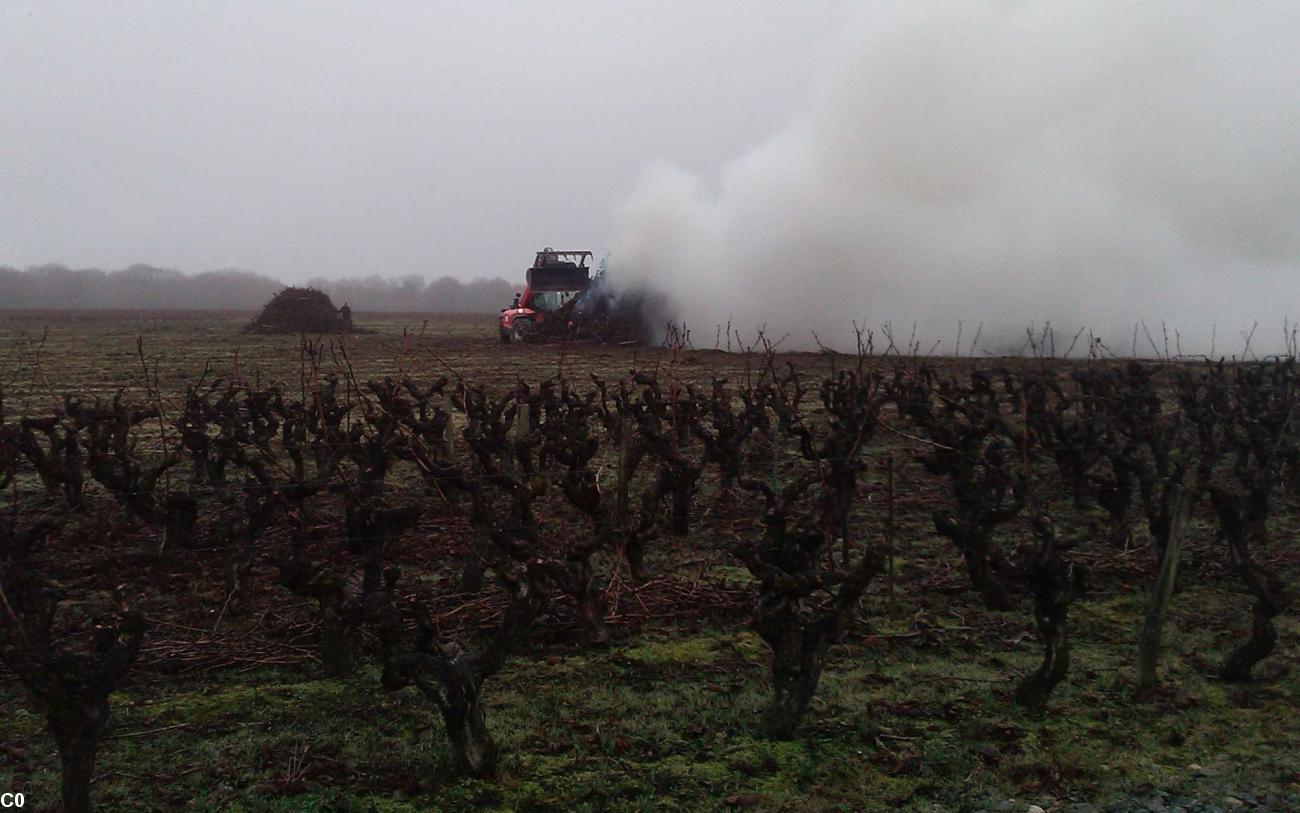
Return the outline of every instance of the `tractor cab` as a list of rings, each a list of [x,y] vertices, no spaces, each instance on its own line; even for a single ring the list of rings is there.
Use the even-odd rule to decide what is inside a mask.
[[[548,247],[537,253],[533,265],[525,271],[526,284],[522,293],[517,295],[511,307],[502,309],[499,319],[499,334],[502,342],[523,342],[530,332],[548,319],[561,318],[560,314],[590,287],[591,251],[556,251]]]

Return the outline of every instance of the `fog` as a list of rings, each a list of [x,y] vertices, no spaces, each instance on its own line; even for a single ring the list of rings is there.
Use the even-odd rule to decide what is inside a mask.
[[[140,263],[187,272],[236,267],[298,284],[314,277],[403,276],[522,279],[535,251],[546,245],[600,251],[608,246],[615,207],[647,164],[666,159],[691,171],[712,172],[791,116],[821,68],[822,55],[850,17],[849,0],[795,4],[723,0],[640,3],[558,2],[227,2],[211,4],[0,0],[0,266],[128,267]]]
[[[1078,328],[1090,327],[1117,352],[1163,353],[1166,329],[1170,351],[1240,353],[1255,322],[1254,352],[1282,348],[1284,320],[1300,314],[1300,49],[1300,7],[1292,3],[1088,2],[877,3],[859,19],[825,72],[808,89],[806,106],[713,172],[698,172],[667,160],[647,169],[619,210],[615,254],[622,279],[651,281],[677,293],[675,314],[691,325],[696,344],[714,344],[717,325],[729,322],[750,337],[758,324],[790,346],[811,346],[813,332],[832,346],[852,348],[853,321],[876,332],[889,323],[900,345],[916,334],[924,350],[954,351],[960,323],[965,353],[980,331],[979,351],[1002,352],[1022,346],[1027,325],[1053,324],[1061,351]]]
[[[266,276],[236,269],[222,269],[193,274],[139,264],[110,272],[99,269],[70,269],[61,265],[42,265],[22,270],[0,266],[0,308],[20,310],[259,310],[286,283]],[[337,305],[348,304],[358,312],[379,311],[454,313],[494,313],[511,300],[516,284],[501,278],[481,278],[466,282],[447,275],[430,281],[419,275],[391,277],[372,275],[364,277],[337,277],[309,279],[306,284],[326,292]]]

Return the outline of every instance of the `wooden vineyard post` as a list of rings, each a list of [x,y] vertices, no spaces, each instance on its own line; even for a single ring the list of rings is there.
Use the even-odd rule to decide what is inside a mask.
[[[443,439],[448,462],[454,461],[455,414],[453,410],[447,413],[447,419],[444,425],[443,434]]]
[[[529,431],[530,417],[530,409],[528,403],[520,403],[516,417],[516,428],[517,436],[521,438],[527,435]]]
[[[780,489],[779,476],[779,461],[780,443],[781,435],[779,423],[774,423],[772,437],[772,460],[770,480],[771,489],[775,492]]]
[[[629,501],[628,444],[628,429],[626,417],[620,416],[618,427],[619,456],[618,460],[616,494],[616,522],[622,539],[626,541],[628,528]]]
[[[894,481],[894,459],[892,455],[886,458],[887,475],[886,480],[887,512],[886,525],[887,575],[888,597],[892,609],[895,596],[895,504]]]
[[[1157,579],[1152,591],[1139,640],[1138,677],[1138,697],[1144,699],[1150,697],[1155,688],[1157,667],[1163,627],[1169,603],[1175,587],[1180,559],[1192,502],[1190,489],[1183,485],[1175,498],[1168,538],[1164,548],[1164,555],[1160,561]]]

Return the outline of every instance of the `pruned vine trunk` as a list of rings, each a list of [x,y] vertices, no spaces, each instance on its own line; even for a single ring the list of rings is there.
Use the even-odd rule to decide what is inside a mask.
[[[482,686],[463,653],[458,653],[446,661],[443,671],[442,699],[440,706],[456,767],[461,772],[481,778],[489,778],[496,775],[499,758],[499,749],[487,727],[482,700]]]
[[[1002,569],[1000,557],[994,556],[990,539],[967,531],[949,516],[941,515],[935,518],[935,525],[940,534],[949,538],[961,553],[970,579],[986,608],[996,611],[1010,610],[1013,605],[1006,587],[997,573]]]
[[[1084,589],[1084,572],[1062,559],[1051,520],[1044,516],[1034,518],[1034,528],[1041,541],[1041,549],[1028,567],[1026,575],[1035,600],[1034,618],[1044,649],[1043,659],[1039,667],[1023,679],[1016,692],[1017,701],[1031,711],[1038,712],[1044,708],[1053,690],[1067,674],[1070,661],[1070,646],[1068,634],[1068,610],[1075,599]]]
[[[1251,634],[1247,641],[1226,656],[1220,670],[1220,675],[1227,682],[1242,682],[1250,680],[1254,666],[1271,654],[1277,644],[1277,632],[1272,620],[1278,613],[1264,602],[1257,602],[1252,609],[1252,627]]]
[[[1050,694],[1065,676],[1069,668],[1070,650],[1066,622],[1063,614],[1059,620],[1044,624],[1040,621],[1040,633],[1044,647],[1044,658],[1038,669],[1026,676],[1018,687],[1016,693],[1016,701],[1031,711],[1040,711],[1045,707]]]
[[[1004,611],[1012,608],[1012,603],[1005,586],[995,573],[995,566],[989,555],[987,545],[983,545],[963,550],[968,572],[986,608],[995,611]]]
[[[487,566],[486,555],[490,543],[485,534],[475,533],[471,539],[460,580],[460,586],[463,591],[471,593],[476,593],[482,590]]]
[[[1243,492],[1219,487],[1211,488],[1212,502],[1219,517],[1222,537],[1226,540],[1232,564],[1253,597],[1251,632],[1248,639],[1225,657],[1220,669],[1220,675],[1225,681],[1236,682],[1249,681],[1255,665],[1269,656],[1276,647],[1278,635],[1273,620],[1291,604],[1291,597],[1274,576],[1263,571],[1255,564],[1250,552],[1252,544],[1263,540],[1267,537],[1266,522],[1269,511],[1268,495],[1273,483],[1265,478],[1259,478]]]
[[[352,675],[355,670],[357,652],[359,644],[357,626],[346,617],[342,607],[322,602],[320,616],[321,668],[324,675],[331,678],[343,678]]]
[[[1278,635],[1273,619],[1282,613],[1290,603],[1290,597],[1252,562],[1244,538],[1234,538],[1230,534],[1229,543],[1233,560],[1247,586],[1255,598],[1252,613],[1251,633],[1246,641],[1226,656],[1220,670],[1221,677],[1226,681],[1239,682],[1250,680],[1254,666],[1269,656],[1276,647]]]
[[[583,625],[583,642],[591,646],[601,646],[609,642],[609,632],[605,620],[607,608],[604,596],[591,573],[590,564],[585,565],[586,575],[581,589],[576,595],[579,617]]]
[[[772,697],[764,715],[764,730],[769,737],[782,740],[792,739],[796,732],[798,724],[807,710],[818,684],[830,642],[816,630],[802,630],[793,622],[775,629],[763,630],[763,638],[773,650]]]
[[[690,505],[695,483],[694,479],[688,475],[682,474],[674,478],[671,491],[671,519],[670,528],[672,533],[677,536],[685,536],[689,534],[690,526]]]
[[[87,813],[92,810],[90,790],[95,768],[98,746],[107,718],[107,703],[98,719],[93,711],[89,717],[83,713],[74,713],[76,719],[50,721],[50,729],[56,743],[62,768],[62,784],[61,793],[63,813]]]

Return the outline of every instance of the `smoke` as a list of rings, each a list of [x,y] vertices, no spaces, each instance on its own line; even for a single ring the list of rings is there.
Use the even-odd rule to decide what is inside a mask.
[[[913,333],[951,353],[960,321],[964,353],[982,322],[980,349],[993,352],[1019,347],[1029,324],[1053,323],[1059,344],[1080,327],[1090,328],[1117,352],[1130,352],[1134,325],[1143,320],[1163,352],[1162,322],[1167,325],[1171,351],[1208,352],[1213,333],[1219,354],[1240,352],[1252,324],[1260,324],[1252,350],[1282,349],[1283,321],[1300,301],[1300,53],[1300,7],[1290,3],[1086,2],[883,3],[869,11],[802,110],[708,180],[666,164],[648,168],[618,212],[614,259],[618,283],[641,283],[669,291],[676,315],[711,344],[717,325],[728,323],[751,335],[762,324],[772,339],[788,333],[787,346],[812,346],[814,330],[825,343],[851,347],[854,322],[876,331],[888,323],[901,342]],[[1137,351],[1152,353],[1143,331]]]

